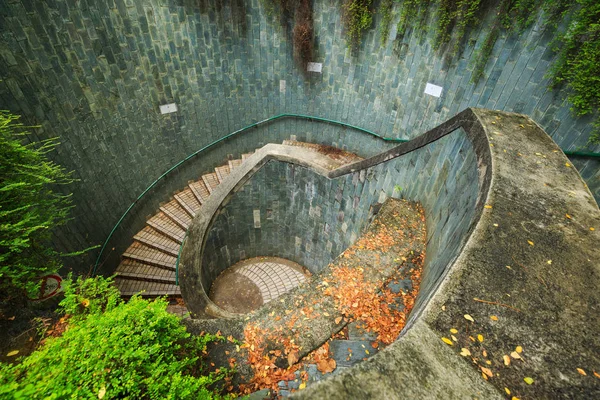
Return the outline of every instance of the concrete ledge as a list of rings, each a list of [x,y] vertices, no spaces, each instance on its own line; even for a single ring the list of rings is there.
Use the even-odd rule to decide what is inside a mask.
[[[308,388],[291,397],[341,399],[350,398],[500,398],[507,388],[517,398],[599,398],[600,380],[591,374],[600,370],[600,342],[596,330],[600,323],[600,269],[598,263],[600,212],[594,199],[579,175],[553,141],[531,119],[520,115],[482,110],[472,110],[490,143],[492,179],[486,207],[467,244],[418,320],[397,342],[360,366]],[[452,336],[450,329],[458,329],[453,347],[446,345],[440,338]],[[522,346],[521,360],[511,357],[517,346]],[[484,381],[482,367],[490,370],[493,376]],[[467,348],[473,357],[460,356],[461,348]],[[504,356],[510,356],[510,365],[504,365]],[[533,378],[533,385],[524,381],[525,377]],[[483,342],[469,339],[482,335]],[[577,367],[587,372],[586,377],[578,372]],[[471,315],[475,322],[465,319],[465,314]]]

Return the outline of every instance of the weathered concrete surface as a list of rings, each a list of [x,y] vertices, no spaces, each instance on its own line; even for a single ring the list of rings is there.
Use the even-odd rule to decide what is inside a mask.
[[[517,398],[570,398],[587,399],[600,397],[600,380],[592,374],[600,369],[600,340],[596,331],[600,324],[600,273],[598,263],[600,212],[591,194],[570,162],[545,133],[528,118],[519,115],[473,109],[480,122],[491,150],[492,180],[486,207],[466,246],[418,321],[398,341],[364,364],[296,394],[294,398],[489,398],[498,397],[507,387]],[[457,329],[457,342],[451,347],[441,341],[441,337],[451,338],[451,328]],[[494,376],[484,381],[480,367],[489,368]],[[522,346],[521,360],[511,357],[517,346]],[[458,354],[466,347],[476,361]],[[511,356],[510,366],[504,365],[503,355]],[[483,343],[469,339],[482,334]],[[533,378],[533,384],[525,384],[524,377]],[[470,315],[475,322],[466,320],[464,314]],[[586,370],[585,377],[576,368]],[[473,384],[467,384],[465,380],[474,379]]]

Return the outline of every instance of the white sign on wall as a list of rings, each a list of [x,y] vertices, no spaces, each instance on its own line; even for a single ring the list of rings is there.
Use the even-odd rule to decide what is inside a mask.
[[[307,70],[308,72],[312,72],[321,73],[322,71],[322,63],[309,62],[307,66]]]
[[[441,95],[443,87],[435,85],[427,82],[424,93],[439,98]]]
[[[177,105],[174,103],[169,103],[171,104],[167,104],[161,105],[160,106],[159,105],[161,114],[165,114],[177,112]]]

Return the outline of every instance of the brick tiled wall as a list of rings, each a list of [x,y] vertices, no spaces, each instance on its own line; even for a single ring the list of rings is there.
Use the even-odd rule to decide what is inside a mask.
[[[60,136],[62,144],[53,157],[81,179],[72,186],[76,207],[72,224],[57,233],[56,244],[67,251],[102,242],[125,209],[158,176],[177,161],[210,142],[245,125],[282,112],[306,113],[335,119],[368,128],[386,136],[411,138],[433,127],[470,105],[530,114],[563,148],[574,149],[584,144],[591,129],[590,118],[573,118],[564,91],[550,91],[544,76],[554,56],[551,51],[552,28],[540,22],[518,37],[500,37],[495,47],[484,78],[477,86],[470,83],[472,47],[467,46],[461,58],[445,67],[442,54],[434,53],[429,42],[408,34],[400,47],[393,40],[381,48],[376,28],[368,33],[356,59],[345,48],[338,1],[315,1],[316,61],[323,62],[323,74],[304,78],[292,59],[289,36],[277,17],[265,15],[258,0],[102,0],[55,0],[49,1],[11,0],[0,2],[0,107],[23,115],[26,123],[43,125],[32,134],[32,139]],[[117,231],[115,255],[169,194],[227,158],[296,133],[298,139],[340,145],[367,157],[386,147],[355,132],[328,125],[288,121],[271,124],[219,146],[178,172],[137,205],[135,215],[125,221],[127,228]],[[594,193],[600,199],[600,174],[597,161],[573,160]],[[427,81],[445,87],[440,99],[422,93]],[[159,115],[158,104],[177,102],[180,112],[167,116]],[[486,33],[485,27],[472,35],[478,47]],[[90,260],[70,262],[83,271],[95,254],[90,252]],[[285,91],[280,90],[280,80],[286,80]]]

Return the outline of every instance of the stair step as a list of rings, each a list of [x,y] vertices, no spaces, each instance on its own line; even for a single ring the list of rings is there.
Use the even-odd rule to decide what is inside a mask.
[[[175,270],[176,257],[150,247],[142,243],[133,241],[135,242],[122,254],[124,258],[132,259],[165,269]]]
[[[174,284],[176,280],[175,277],[175,271],[161,268],[135,260],[128,259],[124,259],[116,270],[117,276],[121,279],[125,279],[143,281],[152,282],[169,283]]]
[[[254,152],[249,152],[251,153],[246,153],[242,154],[242,161],[246,160],[248,158],[254,154]]]
[[[223,181],[230,173],[230,169],[228,164],[226,165],[220,166],[215,168],[215,172],[217,176],[219,183],[223,182]]]
[[[230,171],[240,166],[242,162],[242,160],[240,159],[232,159],[234,160],[229,160],[228,163],[230,170]]]
[[[179,243],[182,242],[185,235],[185,230],[173,222],[167,215],[160,211],[148,220],[147,219],[146,224],[150,226],[154,229],[174,240]]]
[[[180,288],[174,284],[155,282],[142,281],[129,279],[120,279],[118,276],[115,280],[115,284],[119,289],[122,296],[132,296],[143,291],[142,297],[154,297],[168,295],[166,296],[180,297],[181,293]]]
[[[210,193],[203,181],[201,178],[200,180],[189,183],[189,185],[188,186],[200,204],[202,204],[207,200],[210,195]]]
[[[165,214],[178,225],[186,231],[191,223],[192,218],[179,204],[176,200],[173,200],[160,207],[160,210]]]
[[[201,203],[197,199],[192,191],[188,186],[184,190],[174,195],[174,197],[179,204],[191,217],[195,216],[201,207]]]
[[[180,244],[172,239],[162,234],[151,227],[150,226],[146,226],[134,236],[134,240],[136,240],[148,246],[174,256],[178,255]]]
[[[219,184],[219,181],[216,173],[210,173],[202,175],[202,179],[206,186],[211,195],[214,190]]]

